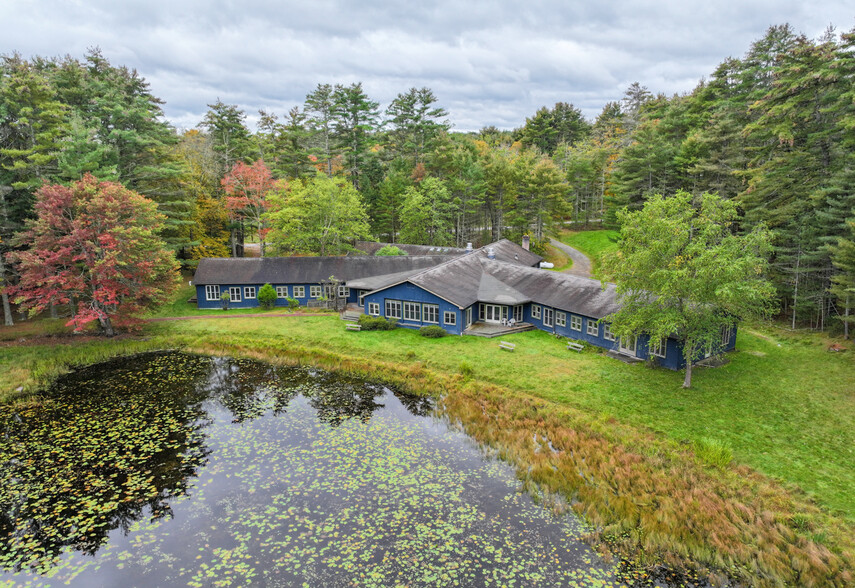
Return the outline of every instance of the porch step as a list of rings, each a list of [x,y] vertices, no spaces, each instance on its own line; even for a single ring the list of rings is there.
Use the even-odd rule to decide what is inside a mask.
[[[611,350],[606,353],[607,356],[618,360],[628,364],[642,363],[644,360],[637,357],[628,355]]]
[[[493,338],[531,330],[535,328],[534,324],[526,323],[517,323],[514,327],[504,326],[500,324],[486,323],[474,323],[464,330],[463,334],[488,338]]]
[[[364,312],[348,308],[341,313],[340,316],[341,319],[347,321],[351,321],[353,322],[358,321],[360,316],[364,314]]]

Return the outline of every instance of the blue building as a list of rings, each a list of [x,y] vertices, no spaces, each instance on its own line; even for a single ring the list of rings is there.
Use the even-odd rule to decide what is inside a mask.
[[[610,324],[602,319],[620,309],[615,286],[587,278],[542,270],[516,260],[509,261],[506,249],[501,260],[497,254],[495,245],[490,245],[433,267],[407,275],[383,276],[351,280],[351,285],[367,291],[364,295],[362,308],[365,313],[397,320],[399,326],[414,328],[437,324],[451,334],[478,334],[482,325],[501,325],[505,333],[534,328],[640,359],[654,358],[663,367],[679,369],[685,366],[680,341],[675,337],[653,342],[646,335],[618,338],[611,333]],[[734,349],[736,334],[734,327],[722,333],[721,344],[707,350],[706,355]]]
[[[228,294],[230,307],[246,308],[258,306],[257,292],[264,283],[271,283],[277,290],[277,305],[286,306],[288,297],[295,298],[304,306],[314,299],[335,297],[366,314],[396,320],[399,326],[410,328],[436,324],[453,335],[478,334],[488,327],[501,326],[500,332],[509,333],[535,328],[638,359],[653,359],[666,368],[679,369],[685,366],[681,344],[676,336],[653,342],[644,334],[628,338],[616,338],[603,318],[619,310],[615,286],[587,278],[538,269],[542,258],[506,239],[475,250],[443,249],[440,255],[324,257],[205,259],[200,261],[194,280],[199,308],[220,308],[222,293]],[[736,327],[723,331],[720,344],[706,351],[708,355],[734,349]]]

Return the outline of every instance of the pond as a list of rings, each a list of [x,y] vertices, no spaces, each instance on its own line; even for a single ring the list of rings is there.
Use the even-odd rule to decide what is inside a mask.
[[[556,516],[525,493],[510,466],[492,457],[435,413],[431,400],[397,393],[377,384],[306,368],[270,366],[259,362],[159,352],[126,358],[79,370],[58,382],[39,404],[0,408],[0,586],[600,586],[618,585],[615,571],[580,539],[588,530],[571,515]]]

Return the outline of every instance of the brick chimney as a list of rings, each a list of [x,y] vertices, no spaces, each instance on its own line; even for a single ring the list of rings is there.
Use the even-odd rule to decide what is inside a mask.
[[[522,245],[521,243],[522,248],[529,252],[530,248],[530,239],[529,235],[525,234],[522,238]]]

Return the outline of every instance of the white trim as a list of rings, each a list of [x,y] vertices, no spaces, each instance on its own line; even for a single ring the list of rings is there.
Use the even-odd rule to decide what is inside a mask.
[[[600,325],[595,319],[587,318],[586,330],[586,334],[593,336],[599,337]]]
[[[287,298],[289,297],[288,290],[288,286],[277,286],[276,289],[277,298]]]
[[[456,326],[456,322],[457,314],[455,311],[443,311],[443,324],[450,326]]]
[[[256,298],[256,286],[245,286],[243,292],[244,299],[250,300]]]
[[[426,303],[422,305],[422,322],[433,324],[439,324],[439,305]],[[433,320],[428,320],[427,316],[430,314],[433,318]]]
[[[603,334],[603,338],[609,341],[616,341],[617,339],[611,331],[611,327],[609,323],[604,323]]]
[[[417,302],[409,301],[403,301],[403,320],[410,321],[421,322],[421,304]]]
[[[570,329],[581,332],[582,328],[582,317],[577,315],[571,315],[570,324]]]
[[[542,324],[549,327],[553,326],[554,316],[554,308],[543,306],[543,315]]]
[[[319,285],[310,285],[309,290],[309,294],[310,298],[320,298],[322,295],[322,287]]]
[[[666,358],[667,352],[667,338],[661,338],[658,343],[653,343],[652,339],[648,344],[648,350],[650,355],[662,358]]]
[[[242,302],[241,295],[241,287],[239,286],[229,287],[229,298],[230,296],[229,302]]]
[[[395,318],[400,320],[403,316],[402,311],[402,302],[399,300],[389,299],[385,299],[385,314],[386,318]]]
[[[541,319],[541,306],[536,304],[532,304],[531,307],[531,314],[532,318],[537,319]]]
[[[380,307],[379,303],[375,302],[369,302],[368,305],[368,314],[372,316],[379,316],[380,312]]]
[[[338,297],[341,298],[346,298],[350,296],[350,291],[349,287],[340,285],[338,289]]]
[[[294,298],[305,298],[305,286],[293,286],[292,289]]]
[[[555,326],[566,327],[566,313],[562,311],[555,311]]]
[[[205,285],[206,301],[220,301],[220,285]]]

